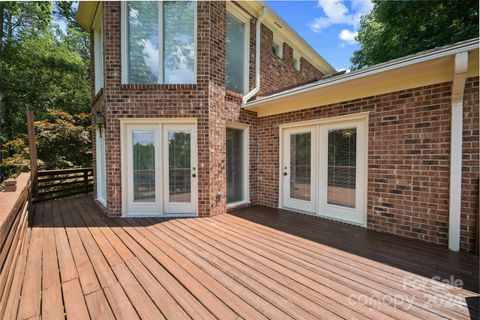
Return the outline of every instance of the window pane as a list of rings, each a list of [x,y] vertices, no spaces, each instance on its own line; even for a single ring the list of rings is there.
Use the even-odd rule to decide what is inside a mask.
[[[164,30],[164,82],[177,84],[190,83],[195,83],[195,13],[195,5],[193,1],[166,1],[163,6]]]
[[[100,89],[104,87],[104,72],[103,61],[104,57],[103,46],[103,20],[99,18],[99,20],[94,31],[94,52],[95,74],[95,93],[98,93]]]
[[[133,153],[133,163],[134,201],[139,202],[155,202],[155,161],[154,150],[155,141],[154,143],[155,136],[153,131],[132,131]]]
[[[158,2],[154,1],[140,1],[136,2],[127,2],[128,40],[128,83],[158,83],[160,74],[159,61],[159,39]]]
[[[328,135],[328,203],[354,208],[355,204],[356,176],[356,128],[351,129],[331,130]]]
[[[245,41],[244,39],[245,25],[240,21],[228,14],[227,13],[226,20],[226,62],[226,85],[228,89],[236,92],[243,93],[244,89],[244,57]]]
[[[169,157],[169,202],[191,202],[191,154],[190,133],[186,132],[182,132],[168,131]]]
[[[244,200],[243,189],[243,166],[244,168],[243,159],[243,130],[229,128],[227,131],[227,152],[226,156],[227,160],[226,168],[227,180],[227,203],[235,203]]]
[[[98,133],[97,136],[98,141],[97,146],[97,176],[98,181],[97,186],[97,197],[105,202],[106,199],[106,161],[105,156],[106,158],[105,151],[105,136],[104,138],[105,133],[101,134],[97,128]]]
[[[301,133],[297,134],[291,134],[290,139],[290,197],[296,199],[310,201],[311,197],[310,193],[311,177],[311,133]]]

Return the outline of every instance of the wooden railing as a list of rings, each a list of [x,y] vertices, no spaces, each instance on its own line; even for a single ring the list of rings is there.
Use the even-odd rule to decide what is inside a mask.
[[[30,197],[31,191],[31,180],[30,173],[21,173],[17,179],[9,179],[9,184],[4,191],[0,192],[0,242],[1,246],[0,253],[0,319],[8,318],[19,299],[20,295],[20,290],[19,273],[15,273],[16,269],[21,270],[25,264],[27,248],[26,241],[27,238],[29,213],[31,205]]]
[[[38,183],[36,189],[36,193],[34,196],[36,202],[49,200],[73,195],[83,193],[87,193],[93,190],[93,168],[79,168],[77,169],[64,169],[56,170],[38,171]]]

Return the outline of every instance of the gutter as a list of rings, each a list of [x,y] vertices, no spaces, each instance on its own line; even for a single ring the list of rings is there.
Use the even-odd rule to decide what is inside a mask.
[[[453,45],[435,49],[422,53],[412,55],[362,69],[336,77],[320,80],[316,82],[301,86],[255,100],[244,105],[244,108],[249,108],[268,101],[273,101],[284,98],[289,96],[307,92],[321,88],[334,85],[353,80],[373,75],[387,71],[401,68],[419,63],[444,57],[453,55],[461,52],[479,49],[478,38],[476,38]]]
[[[450,250],[459,251],[460,247],[461,206],[462,184],[462,154],[463,132],[463,101],[464,91],[468,67],[468,50],[455,54],[454,71],[454,77],[452,85],[451,104],[451,130],[450,134],[451,138],[450,145],[450,179],[449,202],[449,229],[448,227],[449,237],[448,246]]]
[[[260,64],[261,30],[261,23],[267,11],[267,7],[266,6],[262,8],[261,13],[256,22],[256,63],[255,68],[256,72],[255,81],[255,88],[246,94],[242,99],[242,104],[244,105],[255,95],[259,92],[260,88]]]

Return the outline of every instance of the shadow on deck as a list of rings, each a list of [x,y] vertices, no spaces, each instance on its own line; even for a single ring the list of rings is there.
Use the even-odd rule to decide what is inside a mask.
[[[49,318],[156,319],[201,319],[317,319],[321,318],[336,319],[431,319],[435,318],[462,319],[476,318],[479,309],[471,303],[479,296],[470,291],[431,280],[431,275],[453,274],[455,278],[464,279],[464,284],[474,286],[468,275],[474,276],[475,257],[464,254],[455,254],[438,247],[381,234],[330,221],[262,207],[256,207],[212,218],[166,219],[147,218],[125,219],[111,219],[101,214],[90,196],[77,196],[38,204],[27,237],[28,249],[19,264],[14,290],[20,293],[6,318],[29,319],[35,317]]]

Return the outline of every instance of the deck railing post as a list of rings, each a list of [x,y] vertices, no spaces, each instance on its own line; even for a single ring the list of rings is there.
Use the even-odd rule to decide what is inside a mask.
[[[34,122],[34,118],[33,111],[28,111],[27,114],[28,139],[29,145],[30,160],[31,174],[31,179],[32,197],[36,199],[38,187],[37,160],[37,154],[35,136]]]
[[[88,189],[89,185],[88,184],[88,170],[86,169],[83,174],[84,181],[85,191],[87,194],[89,190]]]

